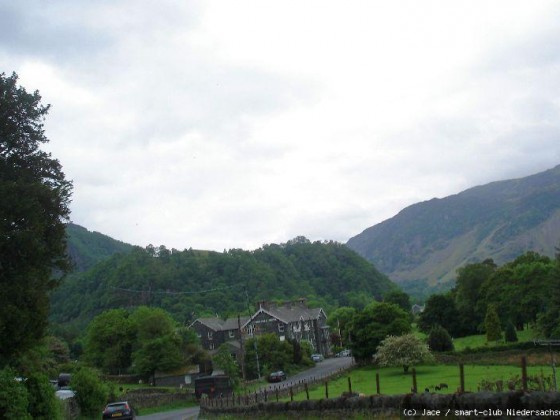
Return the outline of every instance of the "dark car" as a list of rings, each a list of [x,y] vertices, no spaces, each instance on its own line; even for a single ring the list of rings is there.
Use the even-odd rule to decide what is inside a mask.
[[[282,371],[278,371],[276,372],[272,372],[268,377],[268,381],[271,382],[280,382],[287,379],[286,374]]]
[[[136,419],[135,413],[132,407],[125,401],[120,402],[108,403],[103,412],[103,419],[123,419],[131,420]]]

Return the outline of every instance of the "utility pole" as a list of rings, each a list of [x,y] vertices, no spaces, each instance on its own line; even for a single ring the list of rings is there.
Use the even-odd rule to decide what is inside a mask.
[[[256,364],[258,377],[259,381],[261,379],[260,368],[258,352],[258,348],[256,334],[256,328],[254,325],[252,329],[253,333],[253,345],[255,352],[256,360]],[[245,289],[246,301],[247,309],[250,317],[250,311],[248,293],[247,288]]]
[[[246,380],[245,361],[245,353],[244,349],[243,336],[241,326],[240,316],[239,313],[237,318],[238,322],[238,328],[240,336],[240,342],[241,360],[241,364],[242,374],[243,380]]]

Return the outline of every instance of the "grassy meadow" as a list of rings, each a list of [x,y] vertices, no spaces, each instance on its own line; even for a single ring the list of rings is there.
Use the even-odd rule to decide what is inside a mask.
[[[348,377],[351,377],[352,391],[369,395],[376,394],[376,372],[380,377],[380,393],[388,395],[409,393],[412,386],[412,373],[404,373],[402,368],[374,368],[369,366],[355,369],[348,374],[328,383],[329,395],[330,399],[339,395],[348,390]],[[447,384],[449,388],[436,392],[443,393],[455,393],[460,386],[459,367],[455,365],[428,365],[416,367],[416,371],[418,392],[422,392],[426,387],[433,391],[435,386],[441,383]],[[515,376],[521,376],[521,368],[513,365],[471,365],[464,365],[465,381],[465,391],[476,392],[482,380],[496,381],[501,380],[506,381]],[[528,376],[550,376],[552,372],[550,366],[528,366]],[[325,398],[325,386],[321,385],[310,389],[310,399],[316,399]],[[303,392],[295,395],[293,399],[300,400],[305,399],[307,395]]]

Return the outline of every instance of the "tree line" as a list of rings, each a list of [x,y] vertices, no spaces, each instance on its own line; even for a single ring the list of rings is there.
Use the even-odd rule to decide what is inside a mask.
[[[427,332],[435,325],[439,325],[446,329],[452,336],[457,337],[487,332],[489,320],[494,317],[493,325],[499,324],[501,331],[513,327],[519,331],[530,325],[535,326],[543,338],[560,338],[560,254],[553,259],[534,252],[528,252],[499,267],[490,259],[477,263],[468,264],[459,269],[455,287],[447,293],[433,295],[428,298],[424,310],[419,318],[418,325],[422,331]]]

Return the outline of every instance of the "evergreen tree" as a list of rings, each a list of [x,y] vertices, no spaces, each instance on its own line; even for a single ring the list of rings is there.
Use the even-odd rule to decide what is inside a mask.
[[[505,330],[505,341],[508,342],[517,342],[518,340],[517,334],[515,328],[515,327],[511,321],[507,323]]]
[[[494,305],[488,305],[485,321],[486,336],[488,342],[501,340],[502,336],[502,331],[500,321],[498,314]]]
[[[69,217],[69,204],[72,184],[66,180],[59,162],[38,147],[48,141],[43,131],[43,121],[50,107],[41,105],[41,97],[37,91],[31,94],[17,84],[18,77],[15,73],[8,77],[3,72],[0,77],[0,291],[0,351],[0,368],[39,342],[44,335],[49,311],[49,292],[58,284],[53,278],[53,272],[66,272],[69,268],[66,250],[65,223]]]

